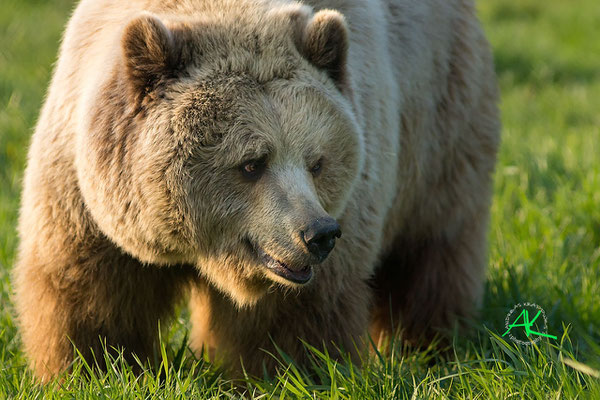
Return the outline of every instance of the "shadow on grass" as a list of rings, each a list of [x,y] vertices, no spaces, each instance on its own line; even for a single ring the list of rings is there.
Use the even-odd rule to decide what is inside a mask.
[[[496,5],[491,16],[496,23],[501,22],[518,20],[529,21],[537,19],[541,14],[541,8],[543,5],[535,3],[526,3],[522,1],[520,2],[507,2]]]
[[[600,69],[591,67],[584,65],[561,61],[549,58],[545,60],[537,57],[516,52],[512,49],[503,48],[499,47],[494,49],[496,72],[501,79],[507,78],[515,84],[539,86],[549,84],[569,85],[570,84],[589,84],[598,79],[600,75]]]

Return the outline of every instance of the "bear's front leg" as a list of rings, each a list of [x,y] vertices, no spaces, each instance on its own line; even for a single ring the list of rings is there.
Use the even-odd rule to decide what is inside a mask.
[[[388,254],[377,271],[374,279],[375,303],[370,332],[376,343],[393,335],[399,327],[404,342],[416,345],[427,345],[436,335],[441,334],[441,338],[448,338],[447,333],[457,325],[461,327],[466,319],[474,317],[482,297],[485,279],[485,267],[487,214],[483,212],[480,217],[464,224],[460,229],[450,234],[441,233],[433,236],[414,238],[399,237],[395,242],[393,250]]]
[[[151,356],[157,340],[159,320],[164,321],[172,311],[174,301],[181,295],[188,271],[183,267],[158,267],[142,264],[118,249],[104,238],[89,238],[85,244],[75,244],[69,240],[62,242],[64,246],[60,249],[60,243],[54,242],[52,252],[48,242],[37,243],[29,238],[24,238],[19,259],[15,269],[15,300],[24,346],[35,374],[45,382],[67,368],[75,357],[74,346],[78,349],[90,365],[96,363],[103,369],[103,341],[109,351],[114,347],[124,349],[128,360],[133,361],[131,356],[134,352],[142,361]]]
[[[262,376],[264,369],[273,374],[280,365],[272,355],[279,357],[276,346],[301,365],[309,366],[309,354],[303,345],[303,341],[323,351],[324,346],[332,358],[340,358],[339,348],[356,359],[358,354],[365,344],[365,336],[369,318],[370,290],[365,280],[350,276],[344,276],[334,283],[330,280],[336,278],[316,275],[315,281],[297,291],[285,291],[279,288],[268,294],[254,306],[239,308],[228,298],[210,285],[194,289],[191,303],[193,328],[191,340],[195,351],[208,350],[219,360],[224,360],[228,366],[237,371],[243,366],[244,370],[254,376]]]

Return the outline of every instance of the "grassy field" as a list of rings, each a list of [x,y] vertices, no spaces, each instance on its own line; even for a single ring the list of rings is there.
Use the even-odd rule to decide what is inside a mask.
[[[184,315],[177,320],[165,342],[158,369],[136,376],[116,359],[111,371],[86,377],[84,363],[76,363],[73,373],[44,387],[36,384],[26,366],[14,320],[11,302],[10,272],[17,244],[15,229],[27,144],[48,84],[61,33],[72,6],[72,1],[2,0],[0,20],[0,398],[209,398],[213,397],[382,399],[399,398],[556,398],[600,398],[600,158],[600,3],[596,0],[519,0],[480,0],[477,6],[494,50],[502,94],[503,138],[496,175],[490,241],[488,282],[482,316],[475,324],[476,339],[456,338],[454,358],[432,364],[438,354],[426,350],[402,357],[400,349],[388,356],[375,356],[365,361],[361,369],[333,362],[322,354],[311,375],[291,368],[272,379],[249,379],[244,382],[230,382],[207,362],[180,355],[187,327]],[[541,341],[538,346],[518,346],[504,336],[504,318],[514,304],[532,301],[546,310],[549,332],[558,338]]]

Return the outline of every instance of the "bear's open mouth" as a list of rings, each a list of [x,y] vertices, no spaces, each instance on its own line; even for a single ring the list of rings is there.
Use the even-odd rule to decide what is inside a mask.
[[[312,278],[313,272],[312,267],[309,265],[305,266],[299,270],[294,270],[290,269],[287,265],[273,258],[269,255],[260,249],[258,250],[259,254],[263,262],[268,269],[280,276],[288,280],[298,284],[303,284],[308,282]]]
[[[312,266],[307,265],[297,270],[292,269],[287,265],[277,260],[272,257],[259,247],[255,247],[256,250],[261,260],[268,269],[279,276],[297,284],[306,284],[312,277],[313,273]]]
[[[267,269],[279,276],[287,280],[297,284],[305,284],[313,277],[313,270],[311,265],[307,265],[299,269],[294,269],[282,262],[277,260],[264,251],[261,247],[257,245],[246,236],[243,240],[247,247],[262,263]]]

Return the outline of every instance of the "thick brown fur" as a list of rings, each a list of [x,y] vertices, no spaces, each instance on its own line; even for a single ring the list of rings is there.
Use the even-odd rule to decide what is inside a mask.
[[[301,4],[285,0],[81,1],[67,28],[52,83],[32,141],[25,179],[19,227],[21,242],[14,273],[15,299],[25,351],[38,378],[49,379],[70,365],[76,345],[86,359],[99,352],[101,340],[144,358],[153,354],[160,324],[165,326],[176,302],[189,298],[193,327],[191,341],[195,349],[206,347],[234,366],[242,362],[251,374],[276,365],[263,350],[274,351],[273,342],[302,363],[305,357],[300,339],[336,352],[333,344],[350,351],[363,345],[368,331],[378,340],[400,327],[407,341],[418,341],[475,314],[483,289],[491,180],[499,138],[496,83],[490,53],[470,0],[311,0]],[[302,246],[304,226],[311,221],[331,217],[338,220],[343,235],[322,264]],[[314,277],[304,285],[292,283],[263,265],[257,249],[290,266],[313,265]],[[240,164],[257,159],[266,160],[264,174],[253,182],[241,176]],[[319,175],[310,173],[319,164]]]

